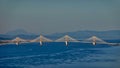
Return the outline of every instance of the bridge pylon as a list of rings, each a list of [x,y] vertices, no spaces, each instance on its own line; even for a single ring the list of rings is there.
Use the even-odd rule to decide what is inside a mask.
[[[25,42],[27,41],[19,37],[14,38],[16,39],[10,40],[17,45],[19,45],[19,43],[24,42]]]
[[[65,42],[66,46],[68,46],[68,42],[79,42],[79,41],[67,35],[66,35],[54,41],[57,42]]]
[[[92,43],[94,45],[98,44],[96,43],[101,44],[106,44],[108,43],[103,40],[95,36],[93,36],[87,39],[82,41],[82,42],[87,43]]]
[[[45,37],[41,35],[35,39],[31,40],[31,42],[39,42],[42,47],[43,42],[52,42],[52,40]]]

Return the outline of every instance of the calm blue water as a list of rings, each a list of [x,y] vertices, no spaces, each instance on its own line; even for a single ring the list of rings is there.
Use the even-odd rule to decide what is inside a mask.
[[[114,46],[98,44],[95,46],[91,45],[93,44],[83,43],[69,43],[69,47],[65,46],[65,43],[58,43],[52,42],[54,43],[43,43],[43,46],[40,46],[39,43],[29,43],[19,44],[18,46],[14,44],[8,44],[4,46],[0,46],[0,68],[120,68],[120,46]]]

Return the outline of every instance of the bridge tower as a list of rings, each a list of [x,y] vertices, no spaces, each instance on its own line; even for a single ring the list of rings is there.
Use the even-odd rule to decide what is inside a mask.
[[[67,35],[66,35],[54,41],[57,42],[65,42],[66,46],[68,46],[68,42],[79,42],[79,41]]]
[[[42,47],[43,42],[52,42],[52,40],[45,37],[41,35],[35,39],[31,40],[31,42],[39,42]]]
[[[19,38],[21,37],[16,37],[15,39],[11,40],[11,41],[17,45],[19,45],[19,43],[24,42],[26,42],[26,40]]]
[[[96,45],[96,36],[93,36],[92,39],[92,44],[95,45]]]
[[[101,39],[95,36],[93,36],[81,42],[88,43],[92,43],[93,45],[100,44],[108,44],[108,43]]]

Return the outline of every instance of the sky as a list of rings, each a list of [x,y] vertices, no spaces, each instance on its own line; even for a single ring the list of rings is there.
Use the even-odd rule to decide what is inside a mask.
[[[114,30],[120,30],[120,0],[0,0],[0,33],[5,33],[9,31],[19,29],[23,29],[29,32],[36,33],[49,34],[53,33],[68,32],[84,30],[93,30],[97,31]]]

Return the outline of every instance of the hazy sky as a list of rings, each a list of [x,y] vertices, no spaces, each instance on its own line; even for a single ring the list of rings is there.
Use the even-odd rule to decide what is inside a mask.
[[[99,31],[106,30],[113,30],[120,29],[120,0],[0,0],[0,33],[4,33],[8,31],[19,29],[23,29],[30,32],[36,33],[40,33],[47,34],[59,32],[66,32],[82,30],[97,30],[95,31],[101,30]]]

